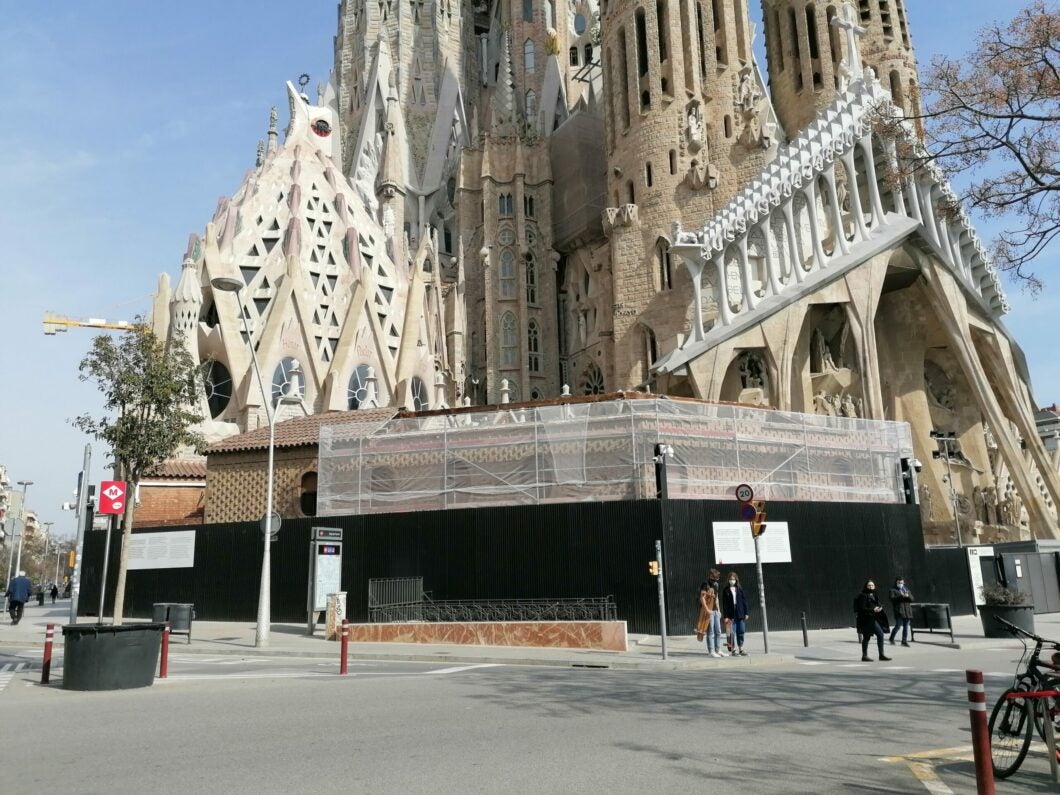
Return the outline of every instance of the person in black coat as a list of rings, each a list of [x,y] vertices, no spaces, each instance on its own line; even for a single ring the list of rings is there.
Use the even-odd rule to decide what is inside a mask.
[[[868,644],[872,635],[876,636],[880,661],[887,661],[891,659],[884,654],[884,627],[887,623],[887,618],[879,602],[874,581],[868,580],[855,602],[857,615],[857,626],[862,645],[862,662],[872,661],[868,654]]]
[[[727,584],[723,584],[721,594],[722,615],[726,620],[731,621],[731,625],[736,647],[733,651],[733,655],[746,656],[744,645],[746,622],[749,616],[746,597],[743,590],[740,586],[738,575],[734,572],[730,572],[727,579]]]
[[[894,625],[890,635],[890,642],[893,646],[900,627],[902,631],[902,646],[909,647],[908,637],[911,633],[911,620],[913,616],[912,606],[913,596],[905,584],[904,577],[898,576],[890,592],[890,598],[894,612]]]

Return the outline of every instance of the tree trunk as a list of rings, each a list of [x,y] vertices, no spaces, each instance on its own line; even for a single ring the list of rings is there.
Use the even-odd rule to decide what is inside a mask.
[[[113,615],[113,624],[118,625],[123,622],[128,551],[132,528],[135,499],[138,483],[127,483],[125,510],[123,514],[121,545],[115,592]]]

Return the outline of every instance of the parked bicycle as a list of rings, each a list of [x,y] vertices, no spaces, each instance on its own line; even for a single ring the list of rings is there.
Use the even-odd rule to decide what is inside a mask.
[[[1017,771],[1028,751],[1035,727],[1040,737],[1045,740],[1044,716],[1048,714],[1053,721],[1055,730],[1060,733],[1060,726],[1056,722],[1060,712],[1060,697],[1035,695],[1045,692],[1055,692],[1060,683],[1060,642],[1048,640],[1020,628],[1000,618],[995,619],[1023,643],[1024,650],[1011,687],[1002,694],[993,708],[989,721],[991,759],[996,778],[1005,778]],[[1053,653],[1048,661],[1041,659],[1043,649],[1048,646]],[[1028,640],[1034,640],[1033,650],[1028,648]]]

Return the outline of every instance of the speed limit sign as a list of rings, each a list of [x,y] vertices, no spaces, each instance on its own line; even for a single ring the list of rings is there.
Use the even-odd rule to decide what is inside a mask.
[[[748,484],[744,483],[737,486],[735,490],[735,495],[738,501],[742,503],[748,503],[752,501],[754,497],[754,493],[752,487]]]

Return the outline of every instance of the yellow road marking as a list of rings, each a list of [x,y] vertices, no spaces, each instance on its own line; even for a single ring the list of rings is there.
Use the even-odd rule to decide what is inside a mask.
[[[920,762],[909,762],[908,765],[914,776],[924,785],[928,792],[933,793],[933,795],[953,795],[953,791],[949,787],[944,784],[935,772],[933,766]]]
[[[910,760],[925,759],[952,759],[958,761],[962,761],[971,756],[973,752],[972,746],[955,747],[938,749],[918,752],[882,758],[881,761],[892,763],[907,762]]]

